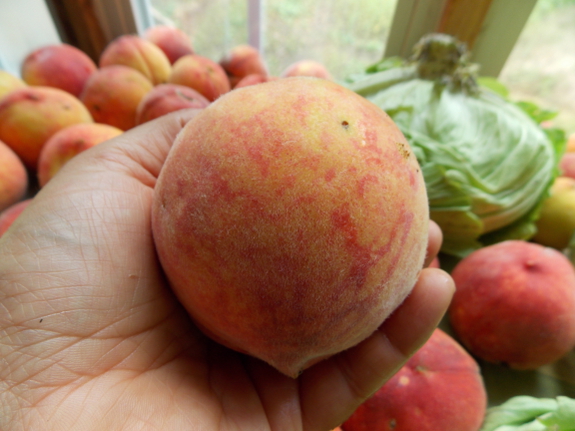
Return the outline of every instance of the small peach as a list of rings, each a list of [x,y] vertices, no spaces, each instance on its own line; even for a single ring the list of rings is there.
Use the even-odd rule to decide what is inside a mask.
[[[325,79],[332,79],[332,76],[324,65],[316,61],[312,60],[301,60],[294,63],[289,66],[281,73],[280,77],[306,76],[310,76]]]
[[[25,194],[28,186],[28,176],[24,165],[14,151],[0,140],[0,212],[19,201]]]
[[[0,99],[5,95],[13,90],[26,87],[28,85],[24,81],[8,72],[0,69]]]
[[[220,96],[230,91],[230,84],[225,72],[220,65],[205,57],[197,55],[186,55],[178,60],[173,66],[173,70],[168,83],[183,85],[191,88],[197,91],[205,97],[211,102]]]
[[[192,42],[189,36],[181,30],[175,27],[164,25],[156,25],[158,26],[151,27],[145,32],[144,37],[147,40],[155,44],[165,53],[171,64],[174,64],[177,60],[185,55],[194,54]]]
[[[251,74],[268,75],[267,67],[260,53],[255,47],[245,44],[244,44],[233,47],[225,57],[220,60],[220,65],[222,66],[229,78],[232,88],[243,78]]]

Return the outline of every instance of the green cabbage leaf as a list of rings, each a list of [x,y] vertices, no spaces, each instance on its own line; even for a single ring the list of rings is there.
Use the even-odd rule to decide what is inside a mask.
[[[406,136],[421,166],[427,189],[431,218],[439,224],[444,236],[442,252],[461,257],[483,246],[508,239],[528,239],[536,233],[535,224],[541,205],[558,173],[557,165],[565,147],[565,135],[561,131],[542,128],[539,122],[550,119],[550,111],[541,112],[534,104],[520,104],[509,101],[495,81],[483,81],[490,84],[480,85],[475,78],[475,65],[467,63],[464,48],[452,38],[445,35],[432,35],[415,47],[415,60],[399,63],[397,59],[386,59],[368,69],[366,73],[349,78],[348,87],[385,110]],[[422,53],[422,43],[436,43],[440,37],[440,50]]]

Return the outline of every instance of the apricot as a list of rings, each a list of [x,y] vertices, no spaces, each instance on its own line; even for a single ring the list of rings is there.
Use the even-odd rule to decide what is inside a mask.
[[[448,312],[450,323],[458,338],[471,353],[488,362],[502,363],[516,369],[534,369],[558,360],[575,347],[575,271],[569,260],[557,250],[537,244],[518,240],[510,240],[480,249],[472,253],[458,263],[452,272],[456,290]]]
[[[208,106],[210,102],[205,97],[195,90],[188,87],[175,84],[162,84],[153,88],[141,101],[138,107],[136,115],[136,123],[141,124],[172,112],[183,109],[190,108],[202,109]]]
[[[86,81],[97,68],[96,64],[89,56],[79,49],[73,46],[63,43],[61,44],[49,45],[38,48],[29,54],[24,60],[21,67],[22,77],[26,83],[30,85],[55,87],[68,92],[77,97],[79,96],[82,91]]]
[[[251,74],[268,75],[267,67],[263,58],[258,50],[255,47],[245,44],[234,46],[221,60],[219,64],[222,66],[228,76],[232,89],[243,78]]]
[[[31,203],[32,199],[25,199],[14,204],[3,210],[0,214],[0,237],[5,233],[27,206]]]
[[[5,95],[10,92],[16,89],[25,87],[28,85],[24,81],[10,73],[6,71],[0,69],[0,99]]]
[[[68,92],[56,88],[39,86],[29,86],[11,92],[0,100],[0,140],[4,141],[17,154],[27,167],[33,170],[37,169],[37,162],[42,147],[51,136],[58,131],[72,124],[93,122],[90,113],[80,100]]]
[[[145,39],[153,43],[161,49],[167,57],[171,64],[174,64],[177,60],[185,55],[194,54],[193,44],[189,36],[181,30],[175,27],[164,25],[158,25],[149,28],[144,35]]]
[[[169,83],[181,85],[189,87],[195,90],[207,98],[210,102],[216,99],[220,96],[230,91],[230,85],[225,72],[219,64],[206,57],[195,55],[187,55],[180,58],[173,66],[172,73],[169,78]]]
[[[113,40],[102,53],[99,60],[100,67],[104,67],[114,65],[122,65],[133,68],[138,71],[151,81],[154,86],[166,82],[171,72],[171,65],[169,60],[163,51],[158,46],[147,40],[135,35],[123,35]]]
[[[478,364],[457,341],[440,329],[436,329],[430,338],[408,361],[405,365],[368,400],[363,403],[341,427],[345,431],[479,431],[483,421],[487,405],[487,396],[482,376]]]
[[[295,377],[304,369],[367,338],[411,291],[424,262],[428,233],[428,202],[421,170],[404,136],[385,112],[364,98],[331,81],[302,77],[281,79],[231,91],[210,104],[185,126],[174,143],[155,187],[152,220],[153,235],[161,263],[175,293],[200,328],[212,338],[230,348],[260,358],[288,376]]]
[[[67,127],[54,134],[44,145],[40,154],[37,173],[40,187],[43,187],[61,168],[65,164],[72,158],[78,154],[96,145],[119,135],[124,131],[110,125],[95,123],[89,123],[87,124],[78,124]]]
[[[25,167],[17,155],[4,143],[0,140],[0,211],[2,211],[20,200],[25,195],[28,185],[28,177]]]
[[[323,64],[314,60],[309,60],[301,60],[291,64],[279,75],[282,77],[305,76],[310,76],[325,79],[332,79],[331,74]]]
[[[135,69],[120,65],[114,65],[101,68],[90,77],[81,96],[82,101],[88,109],[96,122],[111,125],[124,131],[135,127],[138,106],[145,95],[151,91],[153,87],[152,82]]]

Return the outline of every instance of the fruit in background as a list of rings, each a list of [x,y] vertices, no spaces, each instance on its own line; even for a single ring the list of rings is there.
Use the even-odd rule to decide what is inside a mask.
[[[341,427],[345,431],[449,431],[479,431],[483,421],[487,405],[487,396],[479,366],[457,341],[440,329],[436,329],[430,338],[408,361],[404,366],[369,399],[363,403]]]
[[[536,222],[537,231],[532,240],[537,243],[547,246],[562,250],[568,246],[569,241],[575,230],[575,179],[567,177],[557,177],[550,191],[550,196],[543,201],[538,220]]]
[[[144,37],[147,40],[153,43],[161,49],[167,57],[171,64],[174,64],[177,60],[185,55],[194,54],[194,51],[192,42],[188,35],[181,30],[177,28],[165,25],[159,25],[157,26],[151,27],[145,32]]]
[[[73,46],[66,44],[57,44],[40,47],[29,54],[24,60],[21,67],[22,77],[25,82],[30,85],[55,87],[68,92],[78,98],[88,78],[97,68],[96,64],[89,56],[79,49]]]
[[[13,223],[16,219],[24,210],[28,206],[32,199],[27,199],[16,203],[7,208],[0,213],[0,237],[4,234]]]
[[[210,103],[206,98],[195,90],[185,86],[174,84],[162,84],[153,88],[141,101],[138,107],[136,115],[136,124],[141,124],[172,112],[183,109],[192,108],[201,109],[207,107]]]
[[[11,92],[0,100],[0,140],[4,141],[17,154],[27,167],[33,170],[37,169],[37,162],[42,146],[56,132],[72,124],[94,122],[89,111],[80,100],[66,91],[51,87],[35,86],[29,86]]]
[[[575,152],[567,152],[563,154],[559,163],[559,168],[561,171],[561,175],[575,179]]]
[[[189,87],[197,91],[205,97],[211,102],[220,96],[230,91],[230,85],[225,72],[220,65],[208,58],[197,55],[187,55],[182,57],[173,65],[173,69],[169,79],[169,83],[181,85]]]
[[[566,146],[566,152],[575,152],[575,132],[569,135],[568,138]]]
[[[428,206],[425,186],[419,165],[399,129],[382,110],[362,97],[331,81],[309,78],[287,78],[234,90],[212,103],[187,124],[175,142],[156,184],[152,215],[153,236],[162,265],[175,293],[205,333],[228,347],[258,357],[292,378],[308,367],[367,338],[410,292],[423,265],[428,238]]]
[[[135,126],[137,109],[143,97],[152,90],[153,86],[149,79],[133,68],[121,65],[114,65],[101,68],[90,77],[81,96],[82,101],[88,109],[96,122],[111,125],[125,131]]]
[[[0,140],[0,211],[2,211],[20,200],[25,195],[28,185],[28,179],[26,170],[22,162],[13,150]]]
[[[141,73],[155,85],[167,82],[169,76],[171,72],[171,64],[167,57],[161,49],[153,43],[138,36],[132,35],[123,35],[111,41],[101,55],[99,62],[100,67],[104,67],[114,65],[121,65],[133,68]]]
[[[243,78],[251,74],[267,75],[268,73],[265,63],[259,51],[255,48],[249,45],[242,44],[234,47],[230,51],[225,57],[220,60],[220,64],[223,68],[228,76],[232,88]]]
[[[310,76],[325,79],[332,79],[331,75],[324,65],[316,61],[312,60],[301,60],[294,63],[289,66],[281,73],[280,77],[306,76]]]
[[[6,71],[0,69],[0,99],[5,95],[10,92],[14,90],[19,88],[23,88],[27,86],[27,84],[19,78]]]
[[[276,77],[267,75],[255,74],[250,74],[241,79],[233,88],[239,88],[271,81],[278,79],[280,78]]]
[[[72,158],[78,154],[100,143],[122,134],[124,132],[116,127],[104,124],[94,123],[88,123],[86,124],[78,124],[67,127],[54,134],[44,145],[40,154],[37,173],[40,187],[43,187],[61,168],[66,163]]]
[[[503,363],[515,369],[534,369],[558,360],[575,347],[575,271],[569,260],[557,250],[527,241],[511,240],[482,248],[472,253],[458,263],[452,272],[456,290],[448,312],[450,322],[456,335],[472,354],[488,362]]]

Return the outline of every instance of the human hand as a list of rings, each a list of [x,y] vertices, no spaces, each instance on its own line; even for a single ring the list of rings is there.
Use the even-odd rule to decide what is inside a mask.
[[[442,270],[424,268],[412,293],[372,336],[355,347],[310,367],[297,379],[288,378],[258,360],[229,350],[208,339],[196,328],[167,285],[155,253],[150,224],[153,187],[176,134],[198,111],[180,111],[143,125],[75,157],[40,192],[0,241],[0,427],[3,431],[30,430],[330,430],[344,421],[360,403],[382,386],[429,337],[446,310],[454,290],[452,279]],[[431,222],[427,265],[438,252],[442,232]]]

